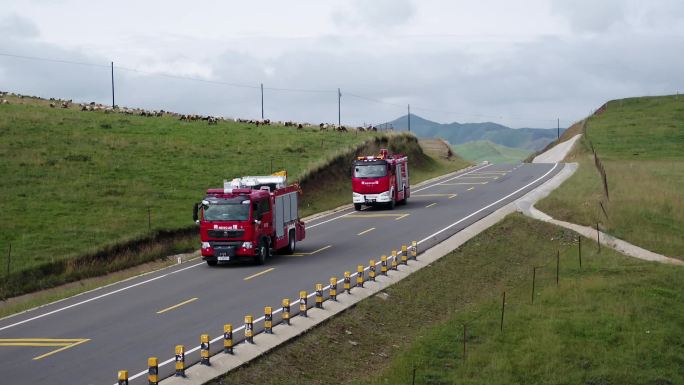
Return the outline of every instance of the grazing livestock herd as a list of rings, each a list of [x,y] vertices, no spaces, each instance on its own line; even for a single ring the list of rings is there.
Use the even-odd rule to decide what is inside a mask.
[[[74,104],[72,100],[66,100],[50,98],[48,106],[51,108],[61,108],[66,109],[73,108],[77,108],[81,111],[87,112],[92,111],[100,111],[106,113],[117,113],[149,117],[157,117],[168,116],[176,118],[181,121],[191,122],[192,121],[205,121],[210,125],[215,125],[220,122],[229,121],[240,123],[251,124],[258,126],[263,125],[283,125],[286,127],[294,127],[298,129],[311,128],[316,127],[309,123],[304,123],[289,121],[272,121],[269,119],[235,119],[211,116],[212,115],[183,114],[161,110],[149,110],[138,108],[132,108],[106,105],[94,102]],[[340,132],[359,131],[378,131],[378,127],[371,125],[354,127],[325,123],[321,123],[317,126],[320,131],[331,130]],[[11,103],[5,97],[9,96],[21,99],[30,99],[40,101],[44,103],[44,99],[33,96],[28,96],[12,93],[0,91],[0,105],[6,105]]]

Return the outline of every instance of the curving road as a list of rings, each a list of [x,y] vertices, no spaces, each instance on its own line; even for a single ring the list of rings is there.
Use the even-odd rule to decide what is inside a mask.
[[[371,258],[378,260],[380,256],[413,240],[418,240],[420,249],[429,248],[538,186],[563,168],[556,164],[482,165],[454,176],[445,177],[413,191],[409,203],[392,211],[372,209],[356,212],[351,209],[326,216],[307,223],[307,239],[298,245],[298,253],[293,256],[273,256],[265,266],[240,265],[212,268],[196,260],[131,279],[26,312],[0,321],[0,367],[5,384],[113,384],[118,370],[127,368],[132,378],[130,384],[146,384],[146,361],[149,356],[159,357],[161,378],[170,375],[173,368],[172,359],[175,344],[183,344],[190,352],[185,359],[189,364],[199,359],[196,348],[201,333],[220,338],[225,323],[241,326],[245,314],[263,315],[263,306],[279,307],[282,298],[296,299],[300,290],[311,292],[317,282],[326,284],[331,276],[341,278],[345,270],[353,272],[358,264],[366,265]],[[212,351],[220,350],[220,340],[212,344]],[[242,339],[242,330],[235,332],[235,339]]]

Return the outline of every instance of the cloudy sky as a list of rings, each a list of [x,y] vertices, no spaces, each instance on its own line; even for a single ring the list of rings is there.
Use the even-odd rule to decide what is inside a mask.
[[[70,98],[80,101],[111,102],[109,63],[114,61],[117,104],[234,117],[260,117],[260,83],[264,86],[266,118],[315,122],[337,122],[337,87],[342,91],[342,124],[378,123],[406,114],[407,103],[414,113],[439,122],[469,122],[494,121],[514,127],[555,127],[557,116],[563,126],[583,117],[607,100],[622,97],[676,93],[684,89],[684,0],[483,0],[477,1],[417,0],[165,1],[3,0],[0,10],[0,90],[50,97]],[[58,61],[34,60],[26,57],[53,59]]]

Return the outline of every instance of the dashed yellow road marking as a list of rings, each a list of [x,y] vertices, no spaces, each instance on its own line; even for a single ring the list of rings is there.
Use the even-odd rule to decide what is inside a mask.
[[[363,235],[367,233],[376,229],[377,228],[373,227],[356,234],[359,236]]]
[[[344,218],[372,218],[393,217],[398,217],[402,218],[409,215],[410,214],[402,213],[395,213],[393,214],[387,213],[383,214],[353,214],[345,216]]]
[[[397,221],[402,219],[410,215],[410,214],[407,213],[407,214],[402,215],[396,218],[395,220]]]
[[[312,255],[327,249],[333,247],[330,245],[326,245],[328,246],[325,246],[312,252],[302,252],[290,254],[290,256],[301,256]]]
[[[469,191],[470,191],[474,189],[476,187],[471,187],[466,190]]]
[[[448,197],[448,199],[451,199],[457,196],[457,194],[455,193],[452,193],[448,194],[414,194],[411,196],[416,197]]]
[[[198,298],[199,297],[195,297],[190,299],[189,299],[180,303],[161,310],[156,312],[158,314],[162,314],[169,311],[173,310],[189,303],[196,301]]]
[[[466,182],[450,183],[446,184],[448,183],[441,184],[447,186],[467,185],[483,185],[489,183],[486,181],[484,182]]]
[[[429,208],[434,206],[438,203],[432,203],[426,206],[425,207],[425,208]]]
[[[260,276],[268,273],[274,270],[276,268],[270,268],[265,270],[254,274],[244,278],[243,280],[246,281]]]

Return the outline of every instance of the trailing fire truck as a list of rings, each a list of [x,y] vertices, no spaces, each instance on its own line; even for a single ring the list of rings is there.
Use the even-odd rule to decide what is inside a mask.
[[[288,253],[294,253],[297,243],[305,238],[305,224],[299,219],[298,206],[301,190],[297,184],[286,186],[286,173],[282,172],[267,176],[247,176],[224,182],[224,188],[208,189],[205,197],[201,202],[194,205],[193,218],[200,226],[201,250],[202,259],[206,261],[209,266],[241,259],[248,259],[260,264],[265,263],[272,250],[284,249]]]
[[[372,206],[383,205],[393,209],[396,204],[405,204],[410,195],[410,190],[408,166],[408,159],[407,155],[397,154],[392,155],[385,149],[381,149],[379,155],[367,156],[360,156],[353,162],[352,178],[353,202],[356,210],[361,210],[363,205]]]

